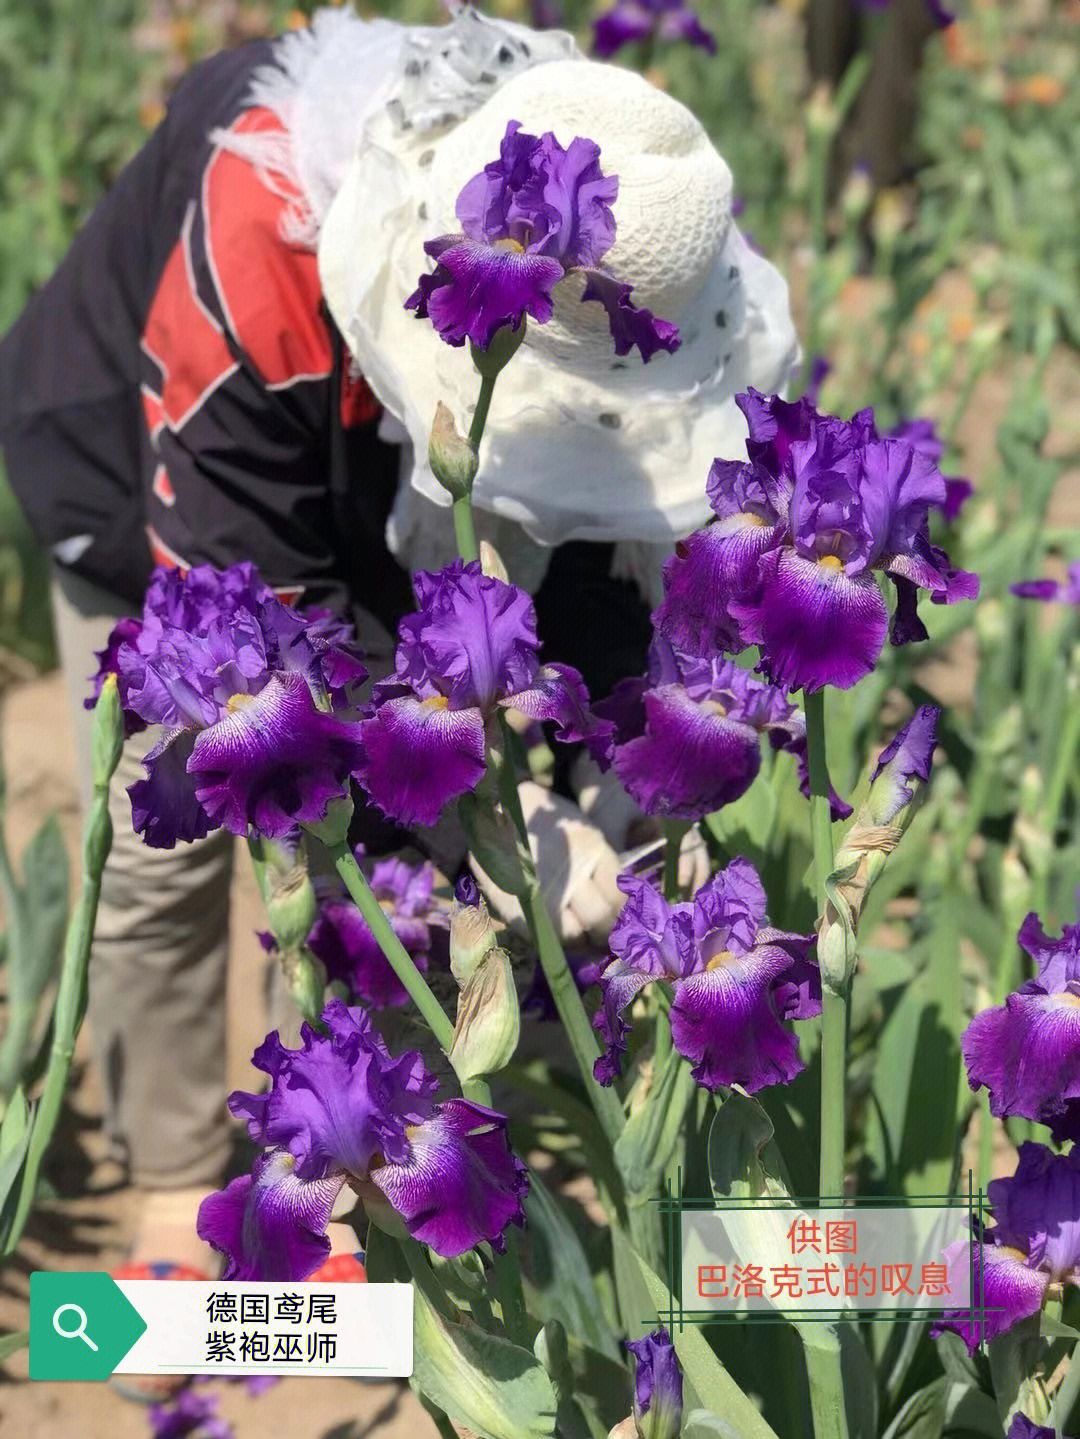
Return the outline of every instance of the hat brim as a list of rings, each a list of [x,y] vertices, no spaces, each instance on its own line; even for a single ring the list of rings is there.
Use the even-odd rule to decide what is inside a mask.
[[[704,481],[713,458],[743,456],[746,426],[733,396],[751,385],[769,393],[784,389],[799,354],[786,283],[776,269],[751,249],[732,222],[689,315],[677,316],[683,343],[675,355],[657,354],[646,367],[634,353],[620,360],[613,353],[591,372],[561,367],[549,344],[524,344],[499,378],[484,436],[481,469],[473,494],[476,507],[519,523],[531,538],[546,546],[572,539],[665,542],[686,534],[708,517]],[[464,428],[475,404],[479,381],[467,349],[451,347],[403,305],[426,266],[421,243],[432,230],[416,190],[415,170],[386,148],[369,141],[355,158],[325,220],[319,246],[319,269],[327,302],[364,376],[388,412],[401,421],[413,442],[412,487],[440,506],[450,502],[426,464],[428,436],[437,401],[446,403]],[[556,315],[580,304],[581,278],[571,275],[556,289]],[[589,304],[598,324],[604,324],[601,306]]]

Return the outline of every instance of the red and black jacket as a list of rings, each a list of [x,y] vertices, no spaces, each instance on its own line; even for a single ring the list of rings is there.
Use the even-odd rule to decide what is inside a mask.
[[[214,130],[281,128],[274,114],[246,103],[253,70],[273,59],[273,41],[259,41],[202,61],[178,85],[163,122],[92,215],[54,277],[40,290],[0,345],[0,440],[13,487],[41,543],[77,572],[139,608],[152,565],[253,561],[269,583],[310,603],[367,609],[391,631],[413,604],[409,579],[385,546],[385,525],[396,491],[400,451],[376,438],[379,408],[363,380],[351,378],[342,342],[323,302],[314,253],[282,238],[280,220],[290,201],[264,184],[252,164],[209,139]],[[546,654],[580,668],[595,695],[643,667],[649,622],[635,586],[608,578],[612,546],[575,543],[557,549],[536,602]]]
[[[351,600],[378,615],[391,628],[411,600],[407,579],[387,551],[383,534],[396,486],[399,451],[375,437],[379,408],[363,380],[350,379],[339,335],[324,307],[314,254],[281,238],[280,219],[289,201],[263,184],[251,163],[210,142],[212,130],[281,128],[274,114],[244,104],[253,70],[271,58],[271,42],[257,42],[200,63],[178,86],[163,123],[98,207],[54,277],[36,296],[0,346],[0,433],[11,482],[39,538],[78,572],[138,606],[152,564],[228,563],[250,557],[274,586],[303,592],[305,601],[344,607]]]

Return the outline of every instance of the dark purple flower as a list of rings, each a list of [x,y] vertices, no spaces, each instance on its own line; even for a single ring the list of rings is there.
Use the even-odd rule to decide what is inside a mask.
[[[1013,1417],[1007,1434],[1006,1439],[1056,1439],[1059,1432],[1051,1426],[1043,1425],[1037,1423],[1018,1411]],[[1063,1439],[1069,1439],[1068,1435]]]
[[[688,902],[671,905],[653,885],[628,873],[619,877],[619,888],[629,897],[609,937],[613,958],[600,975],[604,1001],[594,1021],[607,1049],[595,1066],[595,1076],[602,1085],[614,1082],[630,1028],[622,1013],[642,989],[656,980],[672,985],[671,1026],[674,1047],[694,1065],[693,1078],[711,1091],[737,1083],[751,1093],[768,1085],[788,1082],[803,1069],[796,1038],[782,1021],[820,1013],[820,978],[811,953],[813,937],[776,931],[765,924],[765,892],[751,863],[736,858]]]
[[[345,793],[361,758],[359,724],[339,717],[366,671],[349,645],[351,630],[320,611],[310,619],[283,606],[249,563],[218,570],[204,565],[183,573],[162,568],[153,573],[141,619],[114,630],[103,664],[115,667],[125,712],[143,725],[158,724],[167,732],[143,761],[148,777],[129,787],[135,828],[152,847],[171,847],[179,840],[192,840],[222,826],[239,835],[253,829],[269,838],[284,839],[299,823],[322,820],[329,801]]]
[[[122,617],[110,631],[105,649],[94,652],[99,664],[98,671],[90,677],[91,693],[84,701],[84,707],[91,710],[95,707],[105,680],[109,675],[116,675],[120,690],[120,697],[123,713],[125,739],[147,728],[145,722],[124,704],[124,690],[118,664],[118,657],[121,646],[134,644],[142,628],[141,621],[131,617]]]
[[[767,736],[773,748],[788,750],[798,755],[803,793],[809,790],[804,716],[779,689],[756,678],[733,661],[683,654],[657,634],[651,646],[649,679],[623,680],[609,699],[595,705],[595,714],[615,725],[612,735],[598,734],[589,745],[601,766],[612,765],[626,789],[645,812],[663,817],[697,820],[742,796],[759,772],[761,737]],[[833,818],[847,818],[852,809],[833,795]]]
[[[1017,939],[1037,964],[1037,975],[1007,997],[1004,1005],[977,1013],[960,1039],[971,1089],[987,1086],[991,1111],[995,1116],[1018,1115],[1051,1126],[1055,1139],[1063,1138],[1075,1128],[1080,1097],[1080,925],[1066,925],[1060,940],[1051,940],[1043,931],[1034,912],[1026,917]]]
[[[759,645],[762,670],[785,689],[849,688],[873,668],[889,628],[888,612],[874,572],[888,573],[899,592],[892,641],[902,644],[926,636],[914,606],[917,588],[928,589],[934,602],[948,603],[977,594],[977,577],[953,569],[944,553],[928,541],[928,508],[945,503],[945,482],[932,459],[904,439],[878,437],[869,409],[846,421],[818,413],[806,397],[793,404],[751,391],[737,398],[749,422],[748,462],[714,461],[706,491],[718,520],[679,547],[664,569],[665,599],[653,616],[658,629],[677,647],[701,654]]]
[[[344,982],[358,1001],[378,1008],[404,1004],[409,998],[360,912],[342,888],[326,887],[320,897],[319,915],[307,938],[307,946],[325,966],[328,978]],[[430,864],[412,865],[394,856],[374,862],[368,881],[394,932],[421,971],[426,971],[432,951],[433,928],[445,930],[449,921],[447,907],[434,898],[435,868]]]
[[[662,1327],[636,1341],[625,1341],[625,1347],[636,1359],[634,1404],[633,1413],[638,1432],[645,1439],[677,1439],[681,1429],[683,1405],[683,1387],[681,1371],[668,1331]]]
[[[234,1427],[217,1415],[217,1400],[214,1396],[201,1394],[189,1388],[182,1390],[168,1405],[151,1405],[148,1412],[153,1439],[217,1439],[234,1439]]]
[[[715,36],[703,27],[695,13],[684,0],[617,0],[617,4],[594,21],[594,53],[601,59],[609,58],[626,44],[651,39],[682,41],[703,48],[711,55],[717,50]]]
[[[467,340],[486,350],[498,328],[519,329],[527,313],[541,324],[552,318],[554,286],[572,271],[585,275],[587,283],[581,300],[599,300],[606,308],[617,355],[624,355],[636,344],[645,362],[660,348],[671,353],[679,344],[678,328],[629,302],[631,287],[596,267],[615,240],[615,222],[611,209],[618,192],[618,178],[601,173],[597,144],[579,136],[565,150],[550,131],[539,137],[522,132],[519,121],[509,121],[498,158],[465,185],[455,207],[463,231],[424,242],[425,252],[437,262],[433,273],[419,277],[418,288],[405,303],[420,318],[429,318],[444,341],[459,347]]]
[[[302,1280],[316,1269],[330,1251],[324,1230],[339,1191],[346,1182],[370,1196],[372,1184],[403,1218],[411,1234],[448,1258],[485,1240],[500,1248],[507,1223],[523,1223],[522,1200],[529,1184],[526,1171],[508,1148],[505,1116],[461,1099],[436,1104],[437,1080],[426,1071],[419,1052],[392,1058],[364,1012],[334,999],[323,1010],[324,1035],[302,1025],[300,1050],[285,1049],[274,1031],[255,1052],[252,1063],[272,1077],[269,1092],[258,1095],[237,1091],[228,1100],[232,1114],[246,1119],[252,1140],[267,1147],[252,1171],[202,1202],[197,1232],[227,1257],[225,1278]]]
[[[1016,1172],[1011,1176],[990,1182],[986,1193],[993,1213],[993,1227],[986,1230],[975,1250],[976,1276],[972,1311],[950,1313],[934,1327],[956,1330],[973,1353],[983,1339],[992,1339],[1026,1317],[1038,1313],[1051,1286],[1080,1283],[1080,1153],[1055,1154],[1043,1146],[1027,1141],[1020,1145]],[[979,1323],[978,1299],[980,1275],[986,1312],[985,1328]]]
[[[561,664],[540,665],[534,605],[525,591],[483,573],[479,563],[457,560],[436,574],[422,572],[413,577],[420,610],[400,621],[395,676],[376,687],[377,706],[361,727],[366,756],[361,778],[373,801],[401,824],[434,824],[447,803],[477,786],[485,772],[486,725],[500,707],[514,707],[536,719],[553,721],[558,738],[570,741],[594,735],[600,727],[588,711],[588,695],[577,671]]]
[[[1012,593],[1021,597],[1058,602],[1080,606],[1080,561],[1068,567],[1066,581],[1061,583],[1050,580],[1036,580],[1015,584],[1010,587]]]

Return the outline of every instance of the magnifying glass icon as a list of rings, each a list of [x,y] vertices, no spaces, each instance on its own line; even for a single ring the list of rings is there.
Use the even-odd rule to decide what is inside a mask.
[[[98,1352],[99,1346],[86,1334],[87,1317],[84,1310],[80,1306],[73,1304],[66,1304],[57,1308],[53,1315],[53,1326],[56,1332],[62,1337],[81,1339],[91,1350]],[[76,1328],[64,1328],[60,1322],[61,1316],[70,1311],[76,1318]]]

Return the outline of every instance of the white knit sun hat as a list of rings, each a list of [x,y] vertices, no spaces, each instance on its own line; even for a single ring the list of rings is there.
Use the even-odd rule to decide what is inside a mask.
[[[598,142],[603,173],[618,175],[615,243],[601,261],[603,269],[634,287],[632,301],[680,327],[681,348],[643,364],[636,351],[616,358],[602,305],[579,302],[584,280],[572,275],[555,289],[555,315],[546,326],[529,321],[525,342],[498,379],[483,441],[474,501],[478,509],[514,522],[543,547],[573,538],[670,544],[706,519],[705,479],[713,458],[744,456],[745,422],[732,397],[749,385],[770,392],[783,389],[798,354],[786,284],[775,269],[748,246],[731,219],[731,174],[694,115],[631,71],[583,59],[566,36],[541,32],[528,68],[481,76],[492,92],[463,120],[424,123],[399,101],[373,113],[320,232],[319,268],[327,301],[361,371],[388,412],[400,421],[413,445],[411,487],[403,486],[391,525],[391,542],[415,564],[439,562],[444,522],[434,524],[430,503],[449,503],[427,466],[427,440],[437,401],[446,403],[465,429],[480,384],[467,348],[451,347],[403,305],[431,264],[423,252],[423,240],[460,231],[454,204],[463,185],[496,157],[509,120],[536,134],[550,130],[565,147],[578,134]],[[475,23],[463,14],[444,29],[449,35]],[[422,87],[422,67],[414,59],[409,78]],[[506,543],[506,525],[492,531]]]

